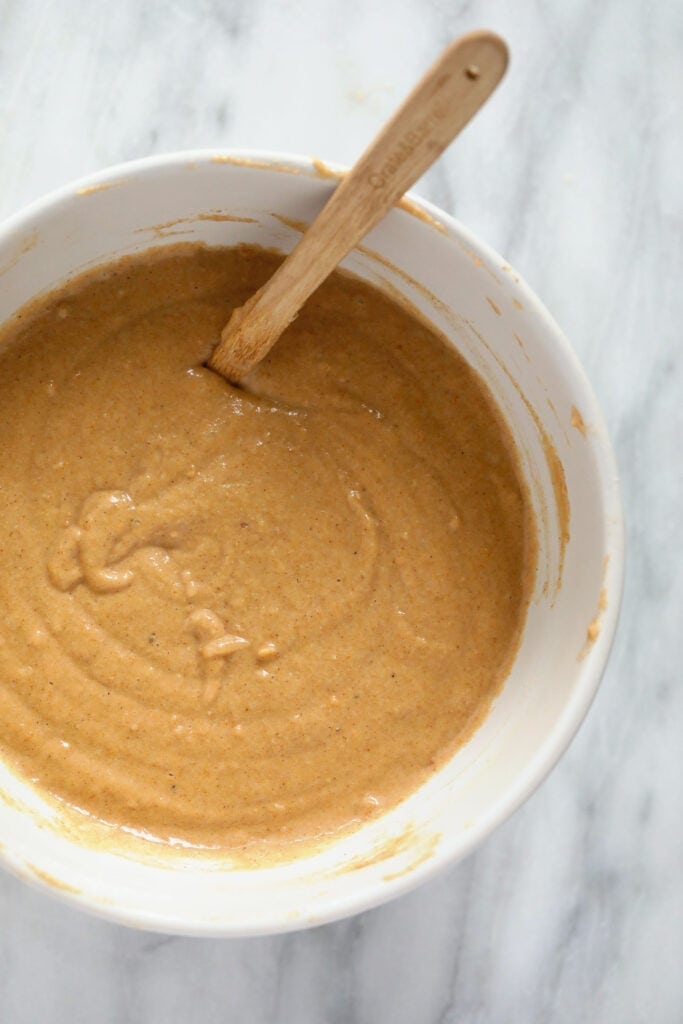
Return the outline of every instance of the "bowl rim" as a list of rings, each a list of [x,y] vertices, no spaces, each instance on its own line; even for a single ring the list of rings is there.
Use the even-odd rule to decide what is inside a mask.
[[[467,856],[528,799],[552,771],[574,738],[596,695],[613,644],[623,594],[625,533],[622,504],[616,458],[595,393],[570,343],[541,300],[512,265],[449,213],[410,191],[405,197],[415,209],[443,227],[446,235],[464,242],[473,254],[489,264],[514,270],[516,288],[523,294],[525,309],[540,323],[544,336],[552,342],[582,395],[582,406],[601,445],[597,468],[606,534],[609,538],[610,558],[605,570],[605,586],[611,598],[601,618],[601,629],[588,655],[577,667],[574,686],[555,724],[509,786],[467,832],[444,834],[432,856],[390,881],[366,883],[350,896],[325,895],[318,907],[294,920],[281,914],[260,915],[258,923],[233,927],[226,921],[210,922],[174,917],[172,912],[162,914],[113,903],[100,903],[87,893],[69,892],[28,871],[21,859],[6,846],[0,846],[0,863],[17,876],[39,890],[104,919],[132,927],[179,935],[215,937],[243,937],[289,932],[328,923],[368,910],[409,892]],[[49,191],[0,221],[0,245],[33,225],[49,211],[78,197],[80,192],[163,171],[192,170],[199,165],[234,161],[240,168],[255,172],[289,171],[320,180],[329,171],[331,192],[337,176],[349,170],[346,166],[304,155],[256,148],[218,147],[175,151],[114,164]]]

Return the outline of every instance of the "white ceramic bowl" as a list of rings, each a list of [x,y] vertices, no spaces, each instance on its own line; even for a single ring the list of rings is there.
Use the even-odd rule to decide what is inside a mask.
[[[481,729],[427,784],[388,814],[314,856],[259,870],[232,869],[228,861],[197,859],[134,841],[120,847],[115,832],[104,830],[97,845],[64,828],[58,811],[0,763],[0,852],[8,869],[81,907],[132,926],[176,933],[227,935],[270,933],[318,924],[371,907],[409,889],[472,850],[538,786],[566,748],[590,705],[608,656],[620,602],[623,560],[622,518],[614,458],[596,401],[573,351],[544,307],[508,264],[445,213],[412,196],[412,208],[393,210],[343,265],[364,278],[396,289],[429,317],[485,379],[506,416],[521,452],[539,523],[539,572],[521,647],[509,678]],[[204,151],[173,154],[115,167],[53,193],[6,221],[0,228],[0,323],[31,298],[87,267],[152,246],[196,239],[218,246],[249,242],[289,250],[300,236],[281,219],[308,222],[315,216],[336,183],[318,161],[269,153]],[[560,476],[566,479],[570,536],[562,567]],[[600,631],[592,644],[586,641],[591,622]]]

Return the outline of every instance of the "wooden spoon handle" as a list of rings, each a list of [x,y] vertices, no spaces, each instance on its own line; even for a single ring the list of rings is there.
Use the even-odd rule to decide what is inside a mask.
[[[233,382],[241,380],[264,357],[290,323],[294,320],[306,300],[346,255],[425,172],[484,103],[504,75],[509,55],[503,39],[482,29],[463,36],[448,46],[342,181],[289,256],[260,290],[234,313],[222,333],[221,340],[209,360],[209,366]]]

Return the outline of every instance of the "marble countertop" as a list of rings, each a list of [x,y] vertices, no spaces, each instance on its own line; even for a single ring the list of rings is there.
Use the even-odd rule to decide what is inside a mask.
[[[508,79],[490,105],[420,186],[420,192],[454,214],[519,268],[570,336],[602,403],[620,463],[629,542],[626,590],[617,641],[601,690],[572,748],[537,794],[474,855],[407,897],[351,920],[288,936],[240,941],[173,938],[135,932],[81,915],[0,872],[0,1020],[5,1024],[217,1024],[223,1022],[518,1024],[673,1024],[683,1019],[683,742],[681,521],[683,484],[679,446],[683,437],[683,119],[683,8],[677,0],[615,2],[390,0],[120,0],[115,5],[72,0],[0,0],[0,216],[72,178],[119,161],[173,149],[229,145],[301,151],[349,164],[446,40],[471,27],[487,25],[507,36],[514,56]]]

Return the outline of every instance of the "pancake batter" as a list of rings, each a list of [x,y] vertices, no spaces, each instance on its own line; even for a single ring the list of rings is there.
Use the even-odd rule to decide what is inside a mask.
[[[368,284],[338,273],[325,283],[241,392],[202,366],[229,315],[273,273],[280,257],[256,248],[212,249],[189,245],[151,251],[91,272],[21,312],[0,335],[0,753],[39,787],[99,819],[164,839],[221,848],[309,841],[355,826],[410,794],[481,723],[511,664],[526,611],[536,553],[532,516],[509,433],[480,380],[436,334]]]

